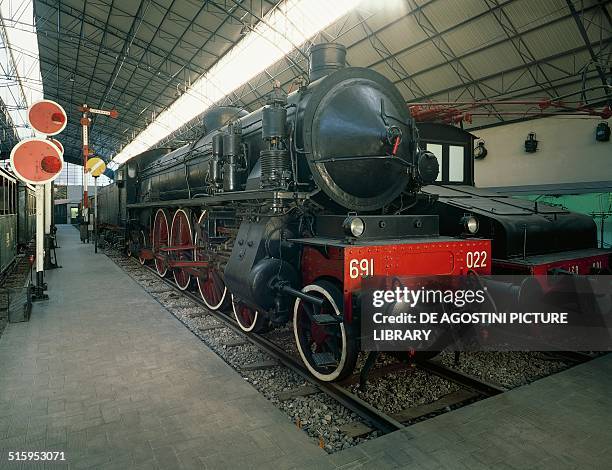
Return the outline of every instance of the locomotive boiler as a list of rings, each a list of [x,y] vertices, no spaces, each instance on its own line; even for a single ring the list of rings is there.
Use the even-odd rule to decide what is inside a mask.
[[[342,46],[326,44],[312,47],[310,68],[310,84],[287,96],[278,87],[270,94],[264,107],[250,114],[232,107],[217,108],[204,117],[205,127],[218,130],[209,132],[199,140],[167,154],[160,158],[143,155],[128,162],[127,172],[138,176],[139,200],[176,200],[239,191],[257,191],[263,189],[279,189],[304,192],[319,189],[318,194],[311,196],[323,206],[363,212],[375,211],[394,200],[411,182],[414,190],[421,184],[433,181],[437,175],[437,161],[429,152],[418,152],[416,128],[398,91],[385,77],[371,70],[344,67],[345,50]]]
[[[447,172],[442,161],[419,142],[419,131],[399,91],[384,76],[372,70],[345,66],[346,49],[339,44],[323,44],[311,47],[308,78],[289,96],[276,84],[263,107],[251,113],[232,107],[216,107],[203,117],[202,138],[175,150],[159,148],[134,157],[116,171],[115,183],[101,190],[100,225],[124,231],[127,250],[143,263],[151,262],[160,276],[172,275],[179,289],[196,289],[210,310],[230,308],[239,326],[246,332],[258,332],[291,321],[298,352],[309,371],[322,381],[341,380],[353,371],[359,350],[360,296],[362,279],[373,276],[491,274],[492,240],[475,233],[449,231],[447,227],[473,215],[469,209],[443,217],[435,195],[421,191]]]

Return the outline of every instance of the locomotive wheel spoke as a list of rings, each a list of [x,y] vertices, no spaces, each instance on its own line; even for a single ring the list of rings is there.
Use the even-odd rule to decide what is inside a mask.
[[[193,256],[196,261],[207,261],[211,264],[205,269],[207,271],[201,275],[196,277],[198,288],[200,295],[207,307],[214,311],[221,310],[226,305],[227,299],[227,289],[217,267],[217,263],[212,262],[213,254],[209,253],[208,234],[206,228],[203,227],[208,217],[208,211],[204,210],[198,219],[195,230],[194,244],[197,246],[194,249]]]
[[[162,247],[168,246],[169,242],[168,212],[163,209],[158,209],[156,213],[152,230],[152,234],[151,238],[152,242],[152,247],[154,255],[158,255]],[[155,264],[156,270],[159,276],[164,277],[167,273],[168,270],[166,264],[155,256]]]
[[[141,250],[147,247],[147,244],[145,232],[142,229],[140,232],[140,244]],[[145,265],[146,261],[146,259],[139,256],[139,258],[138,258],[141,265]]]
[[[240,328],[246,332],[260,333],[268,329],[269,323],[265,314],[253,309],[234,297],[232,293],[231,299],[234,316]]]
[[[314,307],[298,298],[294,305],[294,317],[293,321],[295,338],[302,361],[313,375],[323,381],[333,381],[340,380],[352,373],[356,363],[358,351],[356,334],[352,324],[341,322],[334,324],[318,324],[307,314],[315,312]],[[328,281],[320,280],[304,288],[303,292],[326,300],[316,313],[323,315],[341,316],[343,311],[342,292],[337,286]]]
[[[186,246],[191,246],[193,243],[190,214],[188,209],[180,209],[175,212],[172,222],[171,237],[171,246],[175,247]],[[181,267],[172,269],[176,285],[182,290],[186,290],[190,286],[191,276]],[[191,249],[181,250],[173,251],[171,255],[172,259],[178,261],[193,261],[193,253]]]

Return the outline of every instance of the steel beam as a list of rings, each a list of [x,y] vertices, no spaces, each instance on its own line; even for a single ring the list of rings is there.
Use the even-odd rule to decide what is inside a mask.
[[[586,46],[592,61],[603,85],[608,85],[607,77],[600,64],[599,63],[599,59],[595,53],[590,40],[580,16],[574,5],[572,0],[565,0],[582,38]],[[610,97],[610,92],[606,87],[606,94],[609,99]]]

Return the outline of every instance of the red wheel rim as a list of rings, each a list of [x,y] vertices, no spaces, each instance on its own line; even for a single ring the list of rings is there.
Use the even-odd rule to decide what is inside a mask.
[[[174,214],[172,223],[171,236],[171,246],[176,247],[190,247],[193,243],[191,224],[189,216],[185,210],[181,209]],[[181,290],[186,290],[190,284],[191,276],[181,267],[173,269],[174,278],[177,285]],[[191,249],[172,251],[170,258],[176,261],[193,261],[193,253]]]
[[[160,252],[160,248],[168,246],[169,238],[168,222],[166,212],[162,209],[158,209],[156,214],[152,231],[152,247],[154,255],[156,255]],[[167,274],[167,268],[164,263],[155,256],[155,266],[158,273],[162,278]]]
[[[216,310],[220,309],[226,299],[227,289],[221,275],[218,271],[216,266],[212,265],[202,270],[206,273],[196,277],[196,280],[200,294],[205,304],[212,310]],[[210,259],[206,254],[208,233],[205,229],[196,230],[195,243],[197,246],[199,242],[202,246],[194,248],[194,259],[197,261],[206,261]],[[207,211],[203,211],[198,220],[199,228],[208,216]],[[198,239],[201,233],[202,240]]]

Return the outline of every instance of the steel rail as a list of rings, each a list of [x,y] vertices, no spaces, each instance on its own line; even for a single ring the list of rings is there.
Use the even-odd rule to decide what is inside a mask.
[[[188,298],[206,309],[209,314],[221,322],[235,333],[272,357],[308,382],[346,408],[353,412],[372,427],[386,434],[405,428],[406,425],[372,406],[347,389],[346,385],[354,383],[358,380],[358,374],[340,383],[323,382],[315,378],[300,361],[269,339],[259,334],[244,332],[232,317],[223,312],[210,310],[199,296],[192,292],[180,290],[171,279],[160,278],[153,266],[143,265],[133,258],[127,258],[135,267],[147,269],[174,291]],[[508,391],[507,387],[480,379],[471,375],[444,365],[439,360],[416,361],[415,365],[422,370],[453,382],[484,397],[492,397]],[[593,358],[586,353],[558,352],[560,358],[577,363],[585,362]],[[196,332],[190,328],[188,324],[180,318],[174,316],[196,336]]]
[[[577,365],[578,364],[585,363],[595,358],[589,354],[585,352],[571,351],[556,351],[551,353],[552,355],[557,356],[563,360],[569,361]]]
[[[312,376],[305,367],[292,356],[270,340],[258,334],[252,333],[246,333],[239,327],[234,319],[222,312],[211,311],[197,295],[191,292],[180,290],[171,280],[164,278],[159,278],[166,284],[174,290],[207,309],[210,314],[222,322],[234,332],[247,340],[277,360],[281,364],[291,370],[364,420],[376,429],[386,434],[404,428],[404,425],[390,416],[378,410],[351,392],[337,384],[321,381]],[[145,268],[159,277],[155,269],[150,266],[144,265]],[[130,259],[136,267],[144,267],[135,260]],[[177,317],[179,321],[188,327],[186,323]]]
[[[416,363],[417,367],[454,382],[485,396],[490,397],[500,394],[509,390],[509,389],[498,384],[491,383],[475,377],[455,369],[445,366],[438,361],[434,360],[428,360]]]
[[[323,382],[312,376],[302,363],[271,340],[259,334],[251,333],[245,333],[231,316],[219,311],[211,311],[197,294],[187,291],[180,290],[169,278],[159,278],[167,285],[176,292],[185,296],[207,310],[211,316],[221,321],[224,325],[243,338],[278,361],[278,363],[288,368],[340,404],[353,412],[374,428],[386,434],[406,427],[406,425],[372,406],[348,390],[345,386],[353,382],[351,380],[338,383]],[[442,364],[436,360],[417,361],[415,366],[422,370],[451,381],[484,397],[495,396],[510,390],[504,386],[486,381]],[[572,359],[586,361],[587,354],[576,354]],[[144,267],[133,258],[128,258],[136,268]],[[159,277],[155,269],[151,266],[143,265],[147,270]],[[196,334],[184,321],[177,317],[192,333]]]

